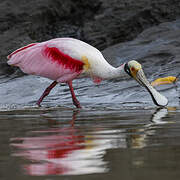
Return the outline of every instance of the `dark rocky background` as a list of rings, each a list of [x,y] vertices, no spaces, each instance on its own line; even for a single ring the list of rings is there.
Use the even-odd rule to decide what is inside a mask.
[[[58,37],[74,37],[87,42],[101,50],[114,44],[125,42],[133,39],[144,30],[148,28],[164,22],[168,22],[180,18],[180,0],[98,0],[75,0],[77,1],[69,0],[12,0],[1,0],[0,5],[0,74],[12,73],[15,70],[6,65],[6,57],[9,53],[18,48],[32,42],[42,41]]]

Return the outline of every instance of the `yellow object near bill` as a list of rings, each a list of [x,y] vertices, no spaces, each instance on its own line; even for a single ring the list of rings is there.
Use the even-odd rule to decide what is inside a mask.
[[[179,79],[177,77],[171,76],[167,76],[169,77],[159,78],[152,82],[151,83],[152,86],[156,86],[166,84],[170,84],[175,82]]]

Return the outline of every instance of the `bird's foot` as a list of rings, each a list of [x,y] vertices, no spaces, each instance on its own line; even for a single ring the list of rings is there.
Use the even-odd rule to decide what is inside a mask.
[[[41,107],[40,103],[42,102],[37,101],[36,105],[39,107]]]

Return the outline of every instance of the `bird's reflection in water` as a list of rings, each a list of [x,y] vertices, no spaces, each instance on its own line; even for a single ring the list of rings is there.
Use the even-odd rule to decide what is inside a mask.
[[[168,109],[158,109],[152,116],[150,123],[136,127],[132,126],[132,124],[130,128],[106,128],[101,125],[99,128],[98,125],[92,127],[88,127],[87,132],[82,130],[82,128],[77,128],[74,124],[78,111],[74,112],[72,117],[72,121],[68,125],[56,128],[51,128],[39,131],[35,131],[27,132],[32,136],[28,137],[16,138],[11,139],[11,143],[10,145],[16,148],[14,153],[11,155],[18,156],[30,161],[31,162],[23,166],[23,170],[24,168],[26,174],[33,175],[64,175],[100,173],[108,171],[107,162],[103,159],[107,149],[122,148],[142,148],[146,146],[148,142],[146,137],[149,135],[155,134],[155,130],[151,130],[152,126],[157,123],[161,123],[162,118],[168,114]],[[47,117],[43,117],[51,124],[57,124],[57,121]]]
[[[46,130],[38,131],[31,131],[33,137],[12,138],[10,145],[17,148],[15,153],[13,153],[13,156],[23,157],[24,158],[31,161],[32,163],[22,166],[26,174],[33,175],[47,175],[80,174],[84,174],[106,172],[106,163],[102,159],[103,154],[105,147],[101,144],[103,146],[93,145],[93,137],[89,136],[81,135],[80,131],[74,127],[74,123],[76,116],[78,112],[73,113],[72,121],[68,125],[68,127],[56,128],[51,128]],[[53,120],[45,118],[51,123],[49,124],[53,124]],[[58,123],[55,120],[54,123]]]
[[[162,128],[164,127],[162,126],[168,123],[173,123],[173,121],[169,121],[165,120],[165,116],[166,117],[171,114],[173,114],[176,110],[176,108],[174,107],[167,107],[165,108],[161,107],[163,108],[158,108],[152,115],[150,120],[149,123],[148,123],[144,125],[139,128],[130,129],[129,132],[131,137],[130,139],[129,146],[132,148],[143,148],[147,146],[149,142],[148,139],[150,138],[147,138],[156,134],[157,129]]]
[[[140,128],[136,128],[128,130],[128,131],[130,134],[129,142],[129,146],[132,148],[142,148],[147,146],[147,136],[155,134],[155,130],[152,130],[151,128],[156,125],[163,124],[167,123],[167,121],[163,121],[163,118],[167,116],[168,112],[168,109],[166,108],[158,108],[152,115],[150,120],[149,123],[139,127]]]

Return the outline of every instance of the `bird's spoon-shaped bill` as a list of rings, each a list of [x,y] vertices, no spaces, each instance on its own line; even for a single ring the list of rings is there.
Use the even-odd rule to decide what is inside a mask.
[[[147,89],[151,96],[154,103],[158,106],[166,106],[168,103],[168,99],[166,97],[162,95],[155,89],[153,87],[149,82],[145,76],[145,75],[142,69],[141,69],[137,72],[136,76],[136,80],[143,86]]]

